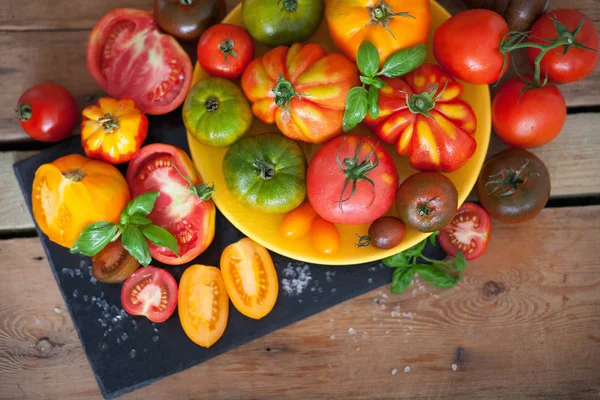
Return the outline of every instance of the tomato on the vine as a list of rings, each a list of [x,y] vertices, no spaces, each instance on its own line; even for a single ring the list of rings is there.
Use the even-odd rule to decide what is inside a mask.
[[[173,37],[160,33],[150,12],[139,10],[121,8],[109,12],[93,27],[87,46],[86,62],[89,72],[104,91],[114,98],[131,98],[145,114],[166,114],[182,104],[190,87],[192,75],[192,67],[190,58]]]
[[[162,247],[149,243],[150,253],[154,259],[169,265],[177,265],[185,263],[193,259],[204,251],[210,244],[214,237],[216,209],[210,197],[213,190],[210,186],[201,183],[190,158],[182,149],[166,144],[152,144],[142,148],[134,157],[130,163],[127,172],[127,180],[133,197],[148,192],[155,191],[160,193],[152,212],[147,216],[153,223],[162,227],[171,233],[177,240],[179,257],[166,247]]]
[[[537,147],[552,141],[561,131],[566,120],[567,109],[565,100],[557,86],[553,84],[547,84],[541,88],[528,87],[518,76],[502,84],[502,85],[495,95],[492,104],[492,117],[494,132],[507,144],[513,147],[528,148]]]
[[[78,119],[78,106],[76,100],[68,90],[62,86],[54,83],[49,82],[36,85],[30,88],[23,93],[17,102],[16,113],[20,124],[26,133],[37,140],[45,142],[54,142],[62,140],[69,136],[76,126]]]
[[[122,305],[126,312],[132,315],[143,315],[153,322],[164,322],[172,315],[177,305],[178,295],[178,290],[177,283],[171,274],[162,269],[151,266],[138,269],[125,282],[121,291],[121,299]]]
[[[203,70],[208,74],[212,76],[216,76],[228,79],[239,79],[246,68],[254,57],[254,42],[246,30],[239,26],[225,23],[214,25],[203,33],[197,45],[198,61]]]
[[[466,260],[472,260],[480,257],[485,251],[489,241],[491,226],[491,221],[487,212],[481,207],[473,203],[464,203],[457,211],[451,223],[441,230],[438,239],[442,247],[446,253],[452,256],[456,256],[458,252],[462,252]]]
[[[574,38],[576,44],[568,46],[562,46],[547,52],[540,61],[541,73],[548,78],[551,82],[562,83],[574,82],[585,78],[594,70],[599,60],[600,36],[598,29],[594,21],[583,13],[573,9],[558,9],[547,12],[532,24],[529,40],[534,43],[545,44],[557,39],[560,33],[557,28],[557,21],[572,32],[579,28]],[[533,64],[541,50],[534,48],[527,48],[528,59]],[[588,49],[580,47],[581,45],[589,48]]]
[[[393,202],[398,182],[398,176],[394,161],[386,150],[371,138],[355,135],[344,135],[331,140],[322,146],[314,155],[309,164],[306,181],[309,201],[315,211],[324,219],[333,223],[350,224],[370,223],[387,212]]]
[[[508,53],[505,60],[500,50],[501,41],[509,31],[509,27],[503,17],[493,11],[482,9],[463,11],[453,16],[442,24],[435,32],[433,42],[433,51],[436,59],[443,69],[455,77],[469,83],[476,84],[489,84],[499,80],[507,68],[509,60]]]

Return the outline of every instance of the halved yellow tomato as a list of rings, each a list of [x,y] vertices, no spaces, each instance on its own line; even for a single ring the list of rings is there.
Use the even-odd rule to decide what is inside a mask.
[[[214,267],[201,265],[192,265],[184,271],[179,284],[178,305],[178,311],[182,327],[187,336],[195,343],[202,347],[211,347],[223,334],[227,325],[229,312],[229,300],[220,270]]]
[[[260,319],[267,315],[275,305],[278,295],[278,281],[276,271],[270,255],[264,247],[248,238],[244,238],[237,242],[226,247],[222,254],[220,264],[226,288],[232,302],[238,311],[249,318]]]

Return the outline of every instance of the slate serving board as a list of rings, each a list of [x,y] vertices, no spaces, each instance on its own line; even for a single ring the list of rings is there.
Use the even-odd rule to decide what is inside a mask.
[[[38,233],[55,277],[103,395],[111,399],[207,360],[259,337],[315,314],[334,305],[378,287],[391,281],[391,271],[378,262],[351,267],[328,267],[295,261],[271,252],[277,271],[280,284],[280,294],[273,311],[266,317],[258,321],[247,318],[231,306],[227,329],[221,339],[210,349],[201,348],[189,340],[181,328],[177,312],[165,323],[153,324],[145,318],[129,316],[122,309],[120,299],[121,284],[113,285],[96,282],[91,275],[91,262],[89,258],[70,254],[69,250],[53,243],[38,228]],[[13,166],[22,191],[31,213],[31,189],[36,169],[41,165],[71,153],[83,153],[79,136],[69,139]],[[187,266],[195,263],[218,266],[222,249],[245,236],[217,212],[215,238],[208,249],[190,264],[176,267],[166,266],[154,261],[152,265],[166,267],[178,281]],[[168,115],[150,118],[148,139],[145,144],[159,142],[175,145],[189,153],[185,131],[178,110]]]

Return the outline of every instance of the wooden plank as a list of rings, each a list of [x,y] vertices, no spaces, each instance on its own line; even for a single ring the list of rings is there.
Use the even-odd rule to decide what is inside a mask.
[[[30,230],[34,228],[33,221],[28,210],[23,196],[14,174],[12,166],[16,162],[31,156],[36,152],[0,152],[0,180],[3,193],[0,197],[0,231],[7,232],[17,232],[25,230]]]
[[[346,302],[188,370],[162,380],[125,397],[132,399],[188,398],[192,392],[207,398],[253,398],[276,399],[340,398],[555,399],[596,399],[600,388],[600,376],[597,371],[600,359],[600,249],[596,244],[600,229],[600,206],[546,209],[535,220],[516,226],[494,223],[487,254],[471,263],[457,289],[440,290],[418,283],[401,296],[393,295],[384,287]],[[0,253],[4,261],[0,281],[0,321],[0,398],[99,398],[99,392],[38,240],[31,238],[0,241]],[[359,333],[351,337],[348,332],[351,327]]]

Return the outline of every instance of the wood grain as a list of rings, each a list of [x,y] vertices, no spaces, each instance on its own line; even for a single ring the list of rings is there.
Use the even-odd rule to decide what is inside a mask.
[[[0,230],[6,233],[23,231],[24,230],[30,230],[34,227],[33,222],[12,168],[13,164],[18,161],[32,156],[36,152],[0,152],[0,184],[2,188],[2,196],[0,196]]]
[[[351,398],[544,399],[597,399],[600,388],[600,249],[596,244],[600,231],[600,206],[547,209],[535,220],[516,226],[494,223],[487,255],[471,263],[458,287],[450,290],[434,289],[418,282],[402,296],[391,295],[387,286],[346,302],[188,370],[123,397],[131,399],[191,398],[199,396],[214,399],[250,398],[273,399]],[[37,239],[0,240],[0,253],[3,259],[0,312],[0,398],[99,398],[99,392]],[[349,327],[357,331],[354,337],[348,333]],[[399,305],[400,317],[393,313]]]

